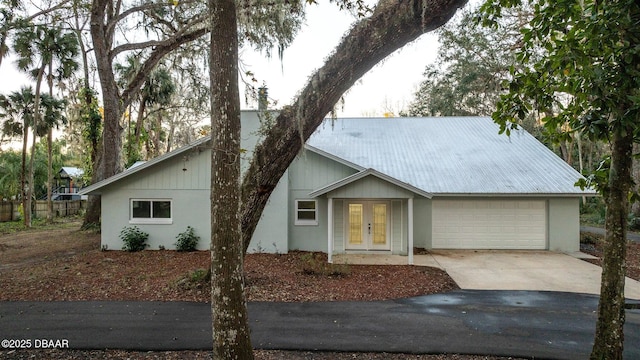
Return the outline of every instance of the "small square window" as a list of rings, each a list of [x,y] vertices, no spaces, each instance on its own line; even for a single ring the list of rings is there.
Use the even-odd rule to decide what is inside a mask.
[[[295,200],[295,225],[318,225],[317,212],[317,200]]]
[[[135,224],[172,224],[172,219],[171,217],[172,213],[171,209],[173,201],[164,199],[155,200],[149,199],[131,199],[130,223]]]

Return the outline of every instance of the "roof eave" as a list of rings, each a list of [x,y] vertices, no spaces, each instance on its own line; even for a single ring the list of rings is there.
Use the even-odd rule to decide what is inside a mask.
[[[370,168],[369,169],[365,169],[357,173],[344,178],[315,190],[308,195],[313,198],[321,196],[368,176],[374,176],[382,180],[390,183],[411,192],[429,199],[434,195],[412,185],[403,182],[380,172],[374,169]]]
[[[78,193],[81,195],[100,195],[103,193],[100,189],[122,179],[130,176],[150,167],[181,154],[187,151],[203,144],[210,140],[210,136],[206,136],[178,149],[155,158],[135,167],[126,170],[122,172],[101,181],[97,183],[84,188]]]
[[[527,193],[523,192],[503,193],[494,193],[486,192],[484,193],[433,193],[433,198],[442,197],[524,197],[529,198],[533,197],[556,198],[579,197],[584,197],[586,196],[590,197],[601,196],[596,192],[565,193]]]
[[[356,164],[337,156],[332,154],[310,145],[306,144],[305,143],[304,148],[305,149],[327,158],[354,169],[358,171],[362,171],[366,169],[366,168]]]

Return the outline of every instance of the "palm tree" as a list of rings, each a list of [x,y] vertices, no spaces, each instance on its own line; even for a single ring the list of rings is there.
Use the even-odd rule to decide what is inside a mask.
[[[149,130],[145,131],[144,121],[149,115],[148,109],[156,105],[161,106],[165,106],[169,104],[175,92],[176,87],[169,71],[165,67],[161,67],[151,72],[140,91],[138,102],[137,117],[134,129],[131,124],[132,105],[129,106],[129,110],[125,112],[127,131],[127,142],[125,150],[126,154],[126,165],[130,166],[136,161],[141,160],[141,139],[144,132],[146,131],[147,135],[145,139],[147,150],[146,158],[148,159],[158,154],[159,142],[161,129],[162,113],[161,109],[154,109],[156,113],[156,117],[154,123],[149,126]],[[125,60],[125,64],[116,64],[115,69],[118,75],[118,85],[124,89],[139,70],[141,65],[138,56],[128,56]],[[150,141],[153,141],[153,151],[151,148]],[[153,129],[153,139],[150,138]]]
[[[18,67],[32,76],[36,80],[34,129],[38,128],[38,123],[40,119],[40,103],[42,81],[46,73],[49,88],[49,96],[53,97],[53,79],[60,80],[67,79],[78,69],[79,65],[75,59],[78,55],[78,44],[76,35],[71,32],[63,32],[62,29],[40,25],[21,28],[17,31],[14,42],[14,50],[18,56]],[[52,127],[47,130],[48,156],[48,163],[51,168]],[[51,189],[48,189],[48,205],[47,220],[52,221],[52,214]],[[33,157],[37,135],[34,131],[34,138],[30,168],[30,179],[33,179]],[[51,188],[53,181],[52,169],[48,171],[48,188]],[[33,180],[29,191],[33,194]]]
[[[141,91],[142,95],[136,128],[141,127],[145,114],[146,107],[156,106],[161,108],[156,108],[154,123],[149,126],[149,135],[147,138],[147,160],[158,155],[159,155],[159,146],[162,127],[162,119],[163,111],[162,107],[170,104],[176,88],[170,73],[166,68],[159,68],[152,72]],[[150,140],[153,142],[153,149],[151,149]],[[153,139],[149,139],[151,135],[153,129]]]
[[[30,224],[31,220],[31,212],[26,210],[31,206],[29,189],[30,187],[27,180],[26,159],[29,128],[33,124],[34,112],[33,106],[34,100],[33,91],[31,87],[24,87],[19,91],[14,91],[8,96],[0,95],[0,119],[4,119],[2,130],[3,134],[13,137],[22,135],[22,149],[20,179],[21,191],[21,198],[24,211],[24,221],[25,225]]]

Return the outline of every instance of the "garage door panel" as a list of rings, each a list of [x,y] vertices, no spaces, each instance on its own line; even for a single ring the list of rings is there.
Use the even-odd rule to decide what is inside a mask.
[[[434,200],[432,216],[433,230],[433,248],[470,249],[546,249],[546,202],[542,200],[529,201],[519,200]]]

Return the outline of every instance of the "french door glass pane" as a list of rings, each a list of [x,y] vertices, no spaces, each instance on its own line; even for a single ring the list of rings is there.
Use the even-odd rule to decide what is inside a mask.
[[[387,234],[387,209],[386,204],[373,204],[373,244],[378,245],[382,245],[386,244],[387,240],[386,236]]]
[[[349,243],[351,244],[358,245],[363,243],[363,204],[349,204]]]

